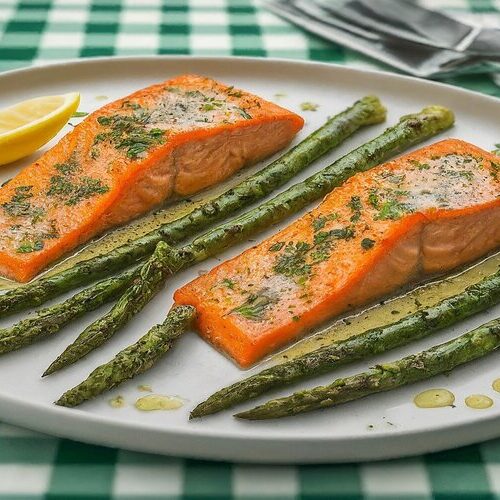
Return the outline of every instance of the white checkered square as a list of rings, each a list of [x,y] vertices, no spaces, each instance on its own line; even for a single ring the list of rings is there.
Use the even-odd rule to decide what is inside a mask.
[[[397,498],[401,498],[402,495],[430,495],[431,490],[425,467],[423,463],[417,460],[403,460],[405,461],[381,463],[367,464],[360,466],[361,470],[361,477],[364,493],[368,496],[375,496]]]
[[[22,464],[0,464],[0,494],[11,494],[13,499],[14,495],[41,494],[46,491],[49,483],[52,468],[51,464],[32,465]]]
[[[190,11],[189,16],[189,21],[192,26],[204,25],[221,26],[227,26],[229,22],[228,16],[226,12],[222,11],[205,12],[203,11]]]
[[[130,33],[119,33],[117,36],[116,45],[117,50],[124,49],[139,49],[156,50],[159,46],[159,35],[156,33],[146,33],[142,34]]]
[[[194,54],[198,51],[217,50],[230,50],[231,46],[231,39],[229,35],[224,33],[218,34],[200,34],[194,33],[190,35],[190,46]]]
[[[258,499],[259,497],[272,498],[292,498],[300,492],[297,474],[297,469],[292,466],[271,466],[245,465],[235,465],[233,468],[233,493],[236,499],[243,500],[247,498]]]
[[[70,8],[72,9],[52,9],[49,13],[48,18],[49,24],[50,22],[61,23],[84,23],[87,21],[89,12],[88,9]]]
[[[158,25],[161,19],[161,14],[158,9],[150,8],[151,9],[139,10],[123,10],[120,19],[121,23],[126,24],[142,24],[155,26]]]
[[[43,35],[40,44],[41,48],[47,49],[70,48],[79,48],[83,46],[84,34],[80,32],[66,33],[59,33],[47,31]]]
[[[174,497],[182,493],[183,481],[183,462],[180,460],[170,463],[156,464],[148,463],[145,465],[117,464],[113,487],[114,498],[119,499],[123,496],[128,498],[132,495],[137,495],[142,498],[155,495],[167,498]]]

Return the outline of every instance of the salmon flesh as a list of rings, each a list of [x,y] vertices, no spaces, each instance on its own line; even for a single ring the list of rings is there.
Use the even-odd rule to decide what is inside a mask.
[[[274,236],[217,267],[178,290],[175,295],[176,303],[194,305],[198,312],[197,326],[201,335],[245,368],[330,318],[385,296],[410,283],[416,282],[427,276],[440,274],[472,261],[500,247],[500,158],[465,142],[451,139],[439,142],[354,176],[342,186],[333,190],[319,206]]]
[[[201,76],[183,75],[138,91],[124,98],[109,104],[90,115],[54,146],[0,189],[0,274],[19,281],[26,281],[67,252],[107,229],[125,223],[174,196],[187,196],[222,181],[244,166],[256,163],[285,147],[304,124],[300,116],[256,96]]]

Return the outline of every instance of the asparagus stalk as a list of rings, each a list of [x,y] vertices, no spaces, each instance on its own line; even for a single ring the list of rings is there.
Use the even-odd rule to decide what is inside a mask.
[[[200,262],[247,238],[307,206],[311,202],[325,195],[334,188],[356,173],[370,168],[405,148],[422,141],[451,126],[454,119],[452,112],[440,106],[432,106],[423,109],[420,113],[404,116],[398,124],[385,130],[380,136],[361,146],[302,182],[298,183],[271,199],[246,213],[219,226],[198,237],[191,243],[177,250],[181,263],[179,269],[184,269],[195,263]],[[50,366],[43,375],[48,375],[77,361],[112,337],[132,316],[141,310],[161,287],[159,284],[152,287],[147,284],[148,274],[144,272],[141,278],[146,281],[136,288],[139,293],[134,290],[125,292],[118,302],[108,313],[85,329],[82,333]],[[143,265],[161,268],[162,253],[155,254]],[[170,274],[164,273],[164,281]]]
[[[259,396],[268,391],[307,378],[326,373],[351,362],[388,351],[429,335],[434,332],[457,323],[500,302],[500,270],[454,296],[446,298],[434,305],[418,311],[390,324],[368,330],[346,340],[328,345],[281,364],[273,366],[218,391],[196,407],[191,413],[190,418],[195,418],[212,414]]]
[[[43,309],[34,316],[20,321],[11,327],[0,330],[0,355],[23,347],[43,338],[54,335],[72,320],[90,311],[94,310],[113,299],[117,295],[123,293],[129,285],[137,268],[134,267],[117,277],[112,277],[99,282],[78,293],[61,303]]]
[[[114,317],[118,319],[113,325],[117,329],[144,307],[144,302],[148,302],[159,290],[168,276],[176,272],[182,264],[177,251],[164,242],[159,242],[152,256],[140,269],[127,291],[114,306],[113,310],[117,312]],[[80,336],[78,341],[73,344],[74,349],[67,349],[48,367],[43,376],[48,375],[84,356],[106,341],[113,330],[106,328],[107,315],[90,325],[94,328],[88,328],[84,337]]]
[[[258,420],[285,417],[318,409],[324,408],[359,399],[372,394],[390,390],[430,378],[436,375],[451,371],[458,366],[467,363],[490,353],[500,347],[500,319],[497,318],[461,336],[450,341],[390,363],[377,365],[369,370],[352,376],[335,380],[332,384],[294,393],[290,396],[273,400],[249,410],[236,414],[237,418],[252,420]]]
[[[74,407],[96,396],[149,369],[170,349],[177,338],[188,328],[196,313],[195,309],[191,306],[177,306],[170,311],[163,323],[155,326],[134,344],[121,351],[110,361],[93,370],[86,380],[63,394],[56,404],[61,406]]]
[[[318,158],[337,146],[361,127],[385,121],[386,111],[376,96],[367,96],[358,101],[351,107],[330,119],[322,126],[289,151],[269,165],[231,189],[180,218],[161,226],[157,229],[110,252],[78,263],[68,269],[17,288],[0,296],[0,315],[6,315],[39,305],[67,291],[118,271],[151,255],[157,243],[163,241],[173,244],[178,243],[211,224],[225,218],[263,198],[288,181]]]

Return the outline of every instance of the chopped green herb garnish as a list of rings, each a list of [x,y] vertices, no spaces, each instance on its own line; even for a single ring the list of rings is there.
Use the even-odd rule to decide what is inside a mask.
[[[194,98],[194,97],[199,98],[204,98],[206,97],[203,93],[198,90],[192,90],[185,92],[185,94],[186,96]]]
[[[109,191],[109,187],[104,184],[100,179],[96,179],[88,176],[81,176],[79,170],[79,165],[72,156],[66,163],[57,163],[54,167],[58,173],[52,176],[49,181],[49,187],[46,193],[49,196],[58,197],[65,205],[70,206],[78,204],[82,200],[87,199],[98,194],[103,194]]]
[[[500,174],[500,163],[497,163],[491,162],[491,166],[493,170],[491,172],[491,176],[492,176],[494,180],[498,180],[498,178]]]
[[[216,99],[214,98],[207,98],[208,102],[205,103],[201,105],[200,110],[206,112],[221,108],[224,104],[224,102]]]
[[[235,108],[236,111],[244,118],[248,120],[248,119],[252,119],[252,116],[245,111],[244,109],[240,108]]]
[[[72,114],[72,118],[78,118],[87,116],[89,114],[86,112],[78,111]]]
[[[274,252],[276,252],[282,249],[285,244],[284,242],[276,242],[269,247],[269,251]]]
[[[95,145],[102,141],[109,141],[119,150],[125,150],[128,158],[135,159],[150,148],[165,143],[164,132],[158,128],[147,129],[147,125],[150,118],[150,113],[135,103],[129,103],[125,106],[134,110],[131,115],[123,115],[117,114],[109,116],[101,116],[96,119],[101,126],[109,128],[107,132],[97,134],[94,140]]]
[[[216,109],[216,108],[217,107],[210,103],[206,103],[201,106],[200,110],[205,112],[210,111]]]
[[[277,259],[276,263],[274,266],[274,271],[288,277],[293,277],[308,276],[311,271],[311,266],[306,263],[306,255],[312,246],[308,243],[299,241],[295,243],[291,242],[286,245],[285,250]]]
[[[112,121],[111,117],[103,116],[99,116],[97,119],[97,121],[100,125],[105,126],[109,126],[112,122]]]
[[[361,200],[359,196],[352,196],[348,205],[351,210],[353,214],[350,219],[353,223],[357,222],[360,219],[362,206]]]
[[[300,104],[300,107],[302,111],[317,111],[319,105],[311,102],[304,102]]]
[[[248,319],[257,321],[262,319],[267,307],[276,302],[276,300],[263,293],[259,294],[254,294],[250,295],[248,299],[241,305],[231,310],[229,314],[238,314]]]
[[[472,171],[466,170],[461,170],[457,171],[457,175],[458,175],[463,178],[464,178],[468,181],[472,181],[474,177],[474,175]]]
[[[58,163],[54,165],[54,168],[59,172],[64,175],[71,174],[77,171],[79,166],[73,155],[66,162],[62,163]]]
[[[222,280],[223,285],[232,290],[234,289],[235,283],[233,280],[226,278]]]
[[[75,185],[72,192],[70,197],[66,200],[65,204],[70,206],[78,204],[81,200],[87,199],[97,194],[103,194],[109,191],[109,187],[103,184],[101,180],[88,177],[83,177],[79,184]]]
[[[369,194],[368,199],[369,204],[374,208],[377,209],[379,209],[380,205],[380,200],[378,195],[375,190],[372,189]]]
[[[399,186],[404,180],[406,176],[406,174],[396,174],[391,171],[384,171],[379,174],[381,178],[382,178],[393,184],[395,184]]]
[[[416,168],[421,171],[424,170],[428,170],[431,168],[429,164],[427,163],[421,163],[420,161],[416,160],[410,160],[410,164]]]
[[[325,241],[331,237],[329,236],[331,236],[329,231],[318,231],[314,236],[314,244],[316,245]]]
[[[32,190],[33,186],[29,185],[30,186],[17,186],[14,191],[15,194],[11,197],[10,201],[3,203],[2,206],[7,215],[15,217],[30,217],[32,223],[38,222],[43,216],[45,212],[43,208],[39,207],[33,207],[29,200],[33,197]]]
[[[333,240],[325,238],[314,246],[314,250],[310,254],[311,260],[311,264],[317,264],[325,261],[329,258],[331,250],[333,246]]]
[[[456,178],[460,177],[465,179],[469,182],[473,180],[474,176],[473,172],[469,170],[458,170],[442,168],[441,173],[446,176],[452,178]]]
[[[376,220],[396,220],[400,218],[406,213],[410,213],[413,211],[409,205],[393,199],[386,201],[380,206],[379,213],[373,218]]]
[[[227,90],[227,95],[231,97],[235,97],[238,98],[242,97],[243,93],[239,90],[234,90],[234,88],[233,86],[229,86]]]
[[[312,223],[314,231],[316,232],[322,229],[323,229],[326,224],[327,220],[327,217],[323,216],[318,216],[320,217],[315,218]]]
[[[47,195],[52,196],[59,195],[57,196],[62,196],[70,194],[73,191],[74,187],[72,183],[68,181],[65,177],[59,175],[55,175],[50,178],[50,186],[47,191]]]
[[[345,227],[327,231],[319,230],[315,232],[312,245],[306,242],[301,241],[297,242],[290,242],[286,245],[285,250],[282,254],[278,256],[275,264],[273,268],[275,272],[296,280],[297,284],[302,284],[308,279],[312,272],[313,266],[328,259],[334,244],[334,239],[347,239],[354,236],[354,230],[350,227]]]
[[[354,230],[350,227],[344,227],[346,228],[336,229],[332,230],[329,232],[330,236],[336,239],[348,239],[353,238],[355,234]]]
[[[375,243],[375,241],[369,238],[363,238],[361,242],[361,246],[364,250],[368,250],[374,247]]]
[[[33,252],[42,250],[44,246],[44,242],[41,240],[36,240],[34,241],[23,241],[19,246],[16,251],[18,253],[31,253]]]

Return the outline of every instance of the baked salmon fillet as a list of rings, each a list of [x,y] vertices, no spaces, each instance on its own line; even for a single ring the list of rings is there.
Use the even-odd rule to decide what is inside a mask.
[[[487,254],[500,246],[500,158],[465,142],[451,139],[440,142],[356,175],[326,197],[319,206],[274,236],[217,267],[178,290],[175,295],[176,303],[194,305],[197,310],[197,326],[202,336],[231,357],[241,366],[246,367],[328,319],[346,311],[387,295],[401,287],[427,276],[445,272]]]
[[[171,197],[189,195],[220,182],[244,166],[258,162],[285,147],[304,124],[300,116],[251,94],[202,76],[184,75],[146,88],[105,106],[89,116],[57,144],[0,189],[0,274],[19,281],[27,281],[42,269],[65,253],[107,229],[128,221]]]

